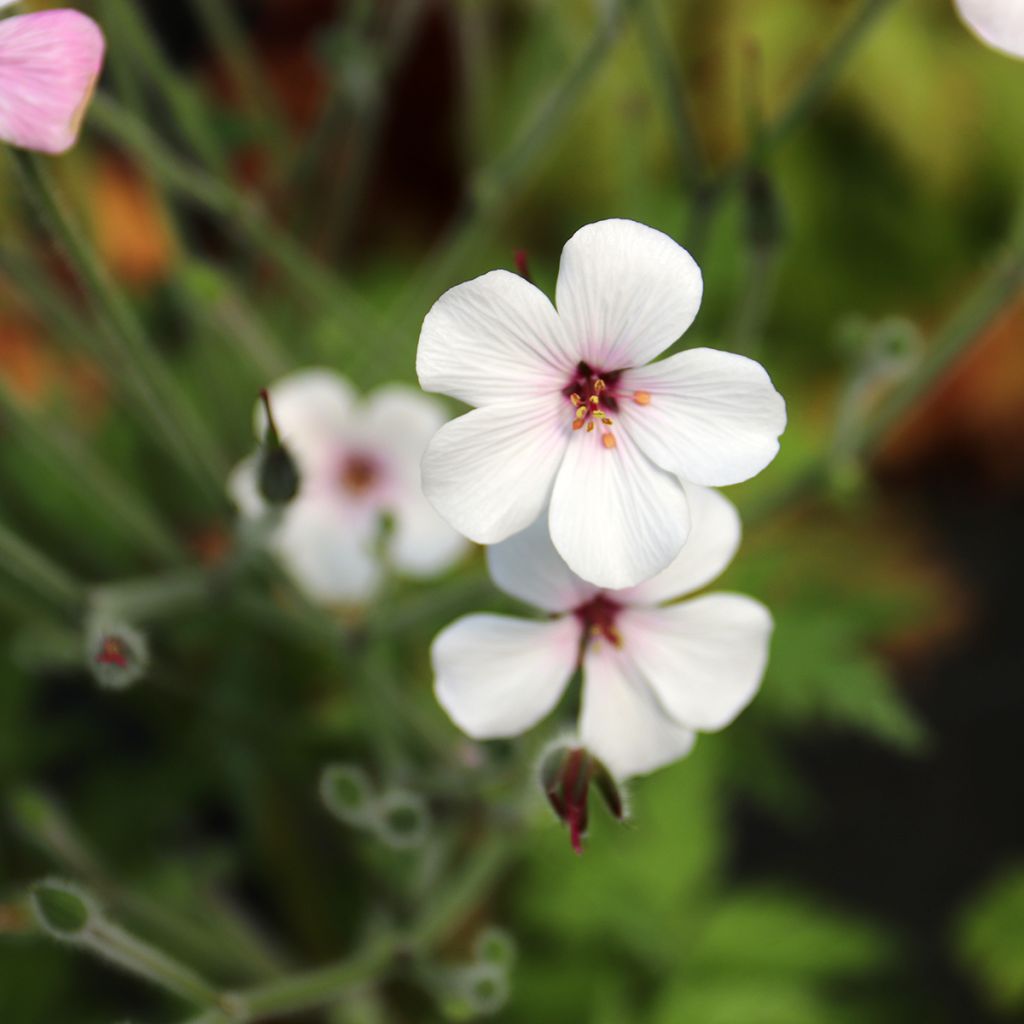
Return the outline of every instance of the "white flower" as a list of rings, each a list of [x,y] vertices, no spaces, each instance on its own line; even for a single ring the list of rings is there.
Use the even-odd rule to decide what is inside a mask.
[[[1024,58],[1024,2],[1020,0],[955,0],[955,4],[962,19],[972,31],[986,44],[1009,55]]]
[[[447,424],[431,442],[424,461],[423,479],[426,496],[455,528],[478,543],[496,543],[528,527],[551,502],[548,518],[553,545],[576,574],[603,587],[627,587],[649,578],[673,561],[686,539],[690,521],[681,480],[708,486],[734,484],[755,475],[774,458],[785,422],[785,405],[761,365],[740,355],[695,348],[646,366],[684,332],[695,318],[702,295],[702,275],[690,255],[662,232],[627,220],[609,220],[581,228],[563,248],[556,290],[558,312],[538,288],[510,272],[497,270],[449,290],[424,318],[416,365],[421,385],[479,407]]]
[[[268,390],[273,416],[282,442],[299,467],[299,494],[282,509],[269,543],[297,583],[316,601],[361,601],[371,596],[381,580],[382,570],[377,553],[382,516],[390,515],[394,528],[386,543],[386,558],[399,571],[418,578],[437,574],[458,559],[467,543],[441,519],[421,494],[419,465],[428,440],[445,419],[439,404],[405,385],[387,385],[360,401],[347,380],[328,369],[309,369],[287,375]],[[258,489],[258,454],[243,461],[230,476],[229,490],[244,517],[259,519],[269,511]],[[267,430],[263,407],[256,407],[256,433],[262,441]]]
[[[698,731],[715,731],[730,723],[755,695],[764,672],[772,626],[771,616],[762,604],[746,596],[716,592],[673,605],[664,603],[706,585],[726,567],[738,546],[741,526],[734,506],[718,492],[688,484],[686,490],[692,517],[691,538],[671,565],[649,581],[626,590],[603,591],[574,575],[556,554],[543,521],[487,551],[492,580],[504,591],[552,615],[543,621],[476,613],[459,619],[436,636],[432,649],[436,696],[454,722],[473,739],[515,736],[536,724],[555,708],[576,668],[582,665],[583,681],[579,740],[619,778],[647,772],[688,754]]]

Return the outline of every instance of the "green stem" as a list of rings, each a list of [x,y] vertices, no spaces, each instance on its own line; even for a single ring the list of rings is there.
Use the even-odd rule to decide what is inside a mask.
[[[688,236],[691,249],[698,250],[706,237],[710,224],[719,206],[746,178],[750,171],[762,165],[770,154],[804,119],[831,88],[859,44],[896,0],[861,0],[860,7],[813,68],[801,87],[778,115],[764,126],[745,155],[723,171],[697,195]]]
[[[0,382],[0,409],[14,422],[17,431],[41,465],[51,465],[57,476],[70,482],[88,502],[108,515],[113,525],[120,529],[144,550],[161,559],[173,559],[180,555],[180,546],[149,506],[134,493],[76,437],[28,409]]]
[[[212,495],[219,499],[226,468],[213,440],[148,342],[141,324],[125,297],[116,287],[83,233],[64,208],[48,170],[38,157],[13,150],[15,162],[27,193],[63,251],[90,298],[94,308],[107,327],[110,340],[120,352],[123,374],[132,381],[134,394],[166,450]]]
[[[476,175],[451,228],[424,262],[424,266],[400,303],[397,319],[400,324],[421,318],[425,310],[449,282],[453,274],[475,245],[500,206],[507,203],[514,192],[516,181],[533,158],[548,142],[574,109],[582,93],[600,68],[619,36],[624,22],[640,0],[620,0],[605,19],[584,51],[557,88],[538,108],[512,147]]]
[[[665,30],[660,21],[656,0],[643,0],[638,9],[638,22],[644,45],[648,53],[651,73],[659,86],[673,132],[677,157],[685,182],[692,187],[704,181],[708,174],[708,164],[688,104],[681,71],[669,45]]]
[[[84,598],[84,589],[71,575],[0,522],[0,566],[5,574],[34,592],[37,596],[67,612],[76,613],[81,610]]]

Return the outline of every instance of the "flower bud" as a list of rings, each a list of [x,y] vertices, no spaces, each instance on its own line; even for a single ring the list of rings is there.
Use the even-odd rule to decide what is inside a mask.
[[[376,802],[376,834],[381,841],[395,849],[410,849],[422,846],[426,840],[430,826],[430,815],[425,801],[417,794],[404,790],[395,789],[387,792]]]
[[[319,791],[321,799],[328,811],[336,818],[345,824],[361,828],[374,828],[377,823],[377,803],[373,785],[367,773],[358,765],[337,763],[325,767],[320,778]]]
[[[486,962],[478,962],[451,970],[446,981],[446,991],[442,1009],[448,1019],[457,1021],[470,1020],[476,1017],[493,1015],[503,1008],[509,997],[509,978],[507,969],[502,966]]]
[[[582,854],[582,838],[586,833],[588,822],[588,804],[589,790],[592,783],[596,786],[610,812],[619,821],[625,818],[625,807],[621,789],[605,765],[585,748],[559,743],[542,756],[540,767],[540,781],[549,802],[557,815],[569,828],[571,844],[577,854]]]
[[[123,622],[95,618],[86,627],[86,657],[89,669],[101,687],[115,691],[125,690],[144,675],[149,665],[149,651],[147,639],[139,630]]]
[[[517,952],[515,940],[505,929],[495,926],[490,926],[478,933],[473,943],[473,952],[477,961],[491,963],[502,966],[507,970],[511,969],[515,961]]]
[[[286,446],[281,442],[271,410],[269,395],[265,388],[260,394],[266,413],[266,431],[259,458],[258,475],[258,484],[261,495],[270,505],[285,505],[297,495],[300,485],[300,475],[294,459]]]
[[[74,941],[82,936],[91,922],[99,916],[99,910],[92,898],[82,889],[73,883],[58,879],[47,879],[34,884],[30,892],[30,907],[39,926],[54,938],[64,941]]]

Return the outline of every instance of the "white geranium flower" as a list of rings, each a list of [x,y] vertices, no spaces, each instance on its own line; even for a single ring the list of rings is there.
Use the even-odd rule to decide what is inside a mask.
[[[390,515],[394,528],[387,540],[385,556],[398,571],[414,577],[427,577],[443,571],[464,552],[467,542],[440,518],[422,495],[419,466],[428,441],[445,419],[440,404],[411,388],[399,384],[384,386],[360,401],[347,380],[328,369],[308,369],[287,375],[269,389],[270,404],[280,439],[298,466],[300,478],[298,495],[280,510],[280,520],[271,533],[270,544],[294,579],[313,599],[325,602],[360,601],[371,597],[383,574],[377,552],[382,516]],[[229,490],[243,516],[261,519],[269,511],[258,487],[259,454],[243,460],[230,476]],[[261,441],[266,433],[266,414],[260,405],[256,412],[256,432]]]
[[[975,35],[988,45],[1006,54],[1024,59],[1024,0],[955,0],[955,5],[962,19]]]
[[[734,484],[755,475],[774,458],[786,419],[784,403],[761,365],[740,355],[695,348],[646,366],[690,327],[703,295],[701,273],[690,255],[662,232],[628,220],[609,220],[581,228],[563,248],[556,292],[558,312],[540,290],[513,273],[497,270],[451,289],[437,301],[425,319],[419,341],[417,369],[421,386],[479,407],[443,426],[428,448],[423,467],[424,490],[439,512],[458,530],[479,543],[501,542],[536,520],[550,500],[548,523],[555,548],[577,575],[600,586],[625,588],[651,577],[672,562],[686,540],[689,520],[682,480],[708,486]]]
[[[554,550],[544,521],[487,551],[492,580],[504,591],[550,614],[551,618],[537,621],[492,614],[472,614],[458,620],[440,633],[431,648],[437,698],[454,722],[471,737],[483,739],[514,736],[534,726],[556,706],[577,666],[582,666],[583,684],[579,740],[619,778],[648,772],[688,754],[698,731],[717,731],[732,721],[757,693],[766,663],[773,620],[764,605],[746,596],[716,592],[673,605],[664,603],[706,585],[726,567],[739,544],[740,522],[734,506],[718,492],[686,484],[692,519],[691,537],[679,555],[662,573],[635,588],[613,591],[599,589],[570,571]]]

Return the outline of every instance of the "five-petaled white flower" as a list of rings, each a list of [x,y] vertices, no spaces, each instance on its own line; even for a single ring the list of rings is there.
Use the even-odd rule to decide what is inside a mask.
[[[954,0],[959,14],[968,27],[986,44],[1006,54],[1024,59],[1024,2],[1020,0]]]
[[[79,127],[101,69],[105,46],[102,32],[93,20],[75,9],[60,9],[23,14],[0,21],[0,139],[20,147],[55,154],[63,152],[72,146],[77,138]],[[10,6],[8,2],[0,2],[0,7]]]
[[[431,649],[437,698],[454,722],[471,737],[482,739],[515,736],[539,722],[556,706],[577,666],[582,666],[583,682],[579,740],[620,778],[650,771],[688,754],[698,731],[717,731],[732,721],[757,693],[766,663],[773,620],[764,605],[746,596],[717,592],[674,604],[663,603],[704,586],[724,570],[739,544],[740,522],[734,506],[718,492],[686,484],[692,519],[691,538],[671,565],[652,579],[628,590],[601,590],[573,574],[556,554],[543,521],[487,551],[493,581],[506,592],[551,614],[551,619],[539,621],[489,614],[471,614],[456,621],[438,635]]]
[[[437,301],[425,319],[419,341],[417,371],[421,385],[478,407],[444,426],[430,444],[423,463],[423,489],[438,510],[459,531],[479,543],[497,543],[528,527],[551,501],[547,518],[554,547],[577,575],[602,587],[631,587],[663,570],[683,548],[690,522],[682,480],[712,487],[736,483],[755,475],[774,458],[785,422],[785,404],[760,364],[739,355],[704,348],[688,350],[647,366],[687,329],[697,314],[702,294],[701,272],[689,254],[663,233],[629,220],[608,220],[581,228],[563,248],[556,289],[557,311],[541,291],[517,275],[499,269],[451,289]]]
[[[372,596],[383,574],[378,554],[382,516],[391,516],[394,526],[385,543],[385,558],[400,572],[419,578],[437,574],[453,563],[466,549],[466,541],[442,520],[421,494],[419,465],[428,440],[444,420],[444,413],[437,402],[404,385],[385,385],[360,401],[347,380],[328,369],[311,369],[291,373],[268,389],[273,416],[281,441],[297,464],[300,478],[298,495],[280,510],[280,521],[272,529],[269,543],[297,583],[315,600],[330,602],[361,601]],[[242,514],[252,519],[264,516],[269,510],[258,489],[259,455],[245,459],[233,472],[228,487]],[[256,414],[256,435],[263,440],[266,433],[266,414],[259,405]]]

